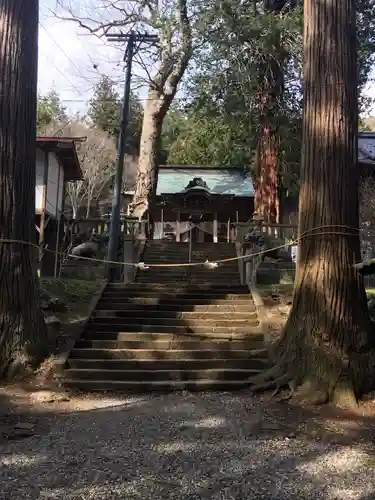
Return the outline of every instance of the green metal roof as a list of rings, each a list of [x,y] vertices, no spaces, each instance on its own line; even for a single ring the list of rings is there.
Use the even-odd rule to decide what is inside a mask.
[[[250,175],[245,175],[240,169],[227,169],[196,166],[183,166],[172,165],[168,166],[163,166],[159,168],[157,189],[156,195],[167,194],[174,194],[184,192],[190,181],[197,177],[202,179],[207,185],[211,194],[220,195],[232,195],[240,197],[253,197],[255,193],[253,184]]]

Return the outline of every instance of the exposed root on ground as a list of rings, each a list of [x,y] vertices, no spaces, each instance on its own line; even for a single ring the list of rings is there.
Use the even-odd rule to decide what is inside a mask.
[[[279,365],[276,365],[271,368],[257,375],[256,375],[250,379],[251,384],[257,385],[258,384],[264,384],[277,378],[282,375],[283,375],[283,371]]]
[[[277,391],[277,393],[284,388],[288,387],[289,383],[291,379],[291,375],[288,373],[285,374],[280,376],[276,378],[263,383],[259,382],[258,384],[253,385],[251,389],[252,389],[253,392],[257,392],[271,390],[273,389]]]

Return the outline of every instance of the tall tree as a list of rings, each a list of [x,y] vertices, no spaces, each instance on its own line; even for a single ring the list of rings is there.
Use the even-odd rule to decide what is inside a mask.
[[[117,138],[119,134],[120,128],[121,101],[118,93],[112,80],[104,75],[95,87],[94,94],[89,104],[88,115],[94,125],[106,132],[111,136]],[[130,101],[130,108],[129,121],[127,133],[126,151],[130,154],[134,154],[139,152],[139,146],[143,115],[143,108],[137,96],[131,92]]]
[[[291,3],[286,0],[264,0],[263,5],[265,10],[259,15],[271,15],[275,18],[269,23],[272,28],[267,33],[268,40],[267,45],[268,50],[263,53],[257,65],[257,71],[259,80],[258,107],[260,111],[260,124],[259,137],[257,143],[256,168],[255,213],[266,223],[280,222],[280,199],[279,194],[282,189],[279,163],[281,155],[280,116],[278,109],[282,107],[282,102],[284,98],[284,78],[285,66],[290,55],[283,45],[282,34],[278,21],[281,16],[285,16],[287,11],[296,5],[296,1]]]
[[[37,250],[27,243],[35,243],[35,183],[37,72],[38,0],[2,0],[0,4],[0,72],[1,76],[0,91],[0,122],[7,125],[1,129],[0,165],[1,192],[0,197],[0,377],[33,365],[42,360],[47,345],[45,324],[39,306],[39,295],[37,279]]]
[[[277,175],[289,191],[295,191],[295,177],[298,177],[300,156],[302,103],[300,60],[302,41],[302,28],[301,13],[294,10],[279,16],[265,12],[258,1],[255,8],[250,8],[255,2],[243,2],[238,0],[220,2],[220,9],[214,0],[211,6],[212,23],[217,28],[209,35],[206,46],[194,56],[192,74],[184,90],[187,100],[187,120],[183,123],[180,136],[171,148],[171,157],[184,158],[205,158],[210,164],[210,158],[217,164],[228,164],[245,167],[252,171],[255,181],[258,176],[259,164],[256,153],[261,142],[264,147],[264,159],[271,132],[272,144],[278,148],[270,154],[274,167],[277,159]],[[215,137],[215,145],[210,142],[211,147],[207,147],[206,136]],[[280,49],[280,37],[288,50]],[[281,72],[281,77],[278,81],[275,74]]]
[[[98,201],[108,196],[108,192],[111,186],[114,173],[116,154],[116,144],[114,138],[109,136],[105,131],[97,127],[88,124],[82,120],[80,121],[71,121],[65,130],[68,135],[74,137],[86,137],[86,140],[77,144],[77,152],[83,174],[83,180],[72,183],[68,183],[66,191],[67,195],[67,200],[72,209],[74,219],[79,218],[79,213],[84,205],[85,209],[84,217],[89,218]]]
[[[143,78],[148,88],[148,92],[145,106],[140,145],[139,161],[137,179],[133,204],[133,215],[140,217],[148,210],[150,198],[153,194],[157,175],[157,164],[163,121],[170,106],[176,94],[178,86],[184,74],[192,55],[192,25],[198,20],[202,2],[188,2],[188,0],[170,0],[163,2],[156,0],[133,0],[130,9],[127,2],[110,2],[105,10],[101,9],[85,11],[84,7],[77,12],[67,0],[58,0],[59,4],[64,7],[65,14],[58,17],[78,22],[81,27],[87,29],[92,33],[99,34],[106,34],[112,29],[137,30],[151,32],[159,36],[159,43],[149,49],[145,60],[138,53],[137,64],[142,68]]]
[[[62,123],[67,120],[66,108],[62,105],[59,94],[53,89],[43,95],[39,95],[37,101],[37,134],[42,135],[46,133],[46,131],[60,127],[61,127]]]
[[[356,0],[305,0],[304,12],[304,110],[299,221],[300,249],[292,309],[281,339],[276,349],[276,365],[272,370],[255,379],[263,387],[282,386],[288,382],[297,388],[295,396],[303,400],[319,402],[332,401],[346,405],[354,404],[361,394],[373,386],[375,365],[373,333],[367,310],[363,281],[354,266],[360,259],[357,152],[357,133],[358,117],[357,110]]]

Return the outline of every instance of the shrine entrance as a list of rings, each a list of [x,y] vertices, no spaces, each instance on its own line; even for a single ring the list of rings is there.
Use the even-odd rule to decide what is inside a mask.
[[[214,215],[211,211],[207,213],[180,213],[180,223],[184,230],[180,235],[180,241],[198,243],[215,242],[214,225]]]
[[[194,177],[181,189],[177,187],[166,185],[165,191],[158,195],[153,206],[152,218],[154,223],[153,239],[164,239],[184,243],[211,243],[232,242],[236,241],[238,228],[234,225],[249,219],[247,213],[252,213],[252,204],[245,198],[226,192],[234,189],[224,178],[221,185],[219,181],[221,176],[217,170],[211,174],[215,176],[215,191],[209,188],[204,178],[205,172],[202,168],[202,177]],[[182,179],[173,177],[169,178],[180,184]],[[182,175],[187,167],[183,166],[182,171]],[[244,215],[240,216],[243,211]]]

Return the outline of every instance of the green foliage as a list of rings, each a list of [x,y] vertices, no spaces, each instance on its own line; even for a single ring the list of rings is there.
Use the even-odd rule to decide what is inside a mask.
[[[59,124],[63,122],[67,119],[66,108],[62,105],[59,94],[53,89],[43,95],[39,95],[37,102],[37,134],[41,135],[46,132],[47,129]]]
[[[121,99],[112,81],[107,77],[103,77],[95,87],[94,94],[89,104],[88,115],[95,126],[107,132],[111,136],[117,138],[120,132],[121,120]],[[129,123],[127,131],[128,139],[126,143],[126,152],[130,154],[138,153],[141,132],[143,115],[143,109],[139,100],[135,94],[131,92],[130,101],[130,106]]]
[[[361,118],[359,121],[359,130],[362,131],[375,131],[375,118],[374,116],[370,116],[366,118]]]
[[[236,128],[232,126],[221,117],[213,117],[191,113],[188,113],[183,120],[178,125],[178,136],[169,148],[168,164],[193,164],[210,165],[219,167],[234,166],[242,168],[250,163],[251,159],[251,150],[237,147],[238,143],[242,141],[246,132],[243,128],[242,124],[238,123]]]
[[[187,102],[178,125],[172,124],[179,134],[169,149],[169,163],[195,163],[222,166],[230,165],[244,168],[254,172],[254,160],[259,137],[262,132],[264,114],[268,114],[268,122],[279,130],[281,147],[280,168],[286,184],[293,184],[295,180],[294,172],[299,170],[299,155],[301,135],[301,81],[300,77],[302,37],[302,20],[301,11],[290,13],[282,18],[249,8],[249,4],[236,0],[221,2],[219,10],[216,2],[212,2],[210,22],[217,28],[212,32],[208,43],[196,55],[196,66],[191,70],[192,74],[185,88]],[[286,82],[285,92],[266,109],[263,99],[267,78],[274,69],[281,70]],[[287,162],[290,172],[287,180]]]
[[[201,33],[196,37],[206,41],[196,52],[185,88],[186,105],[168,115],[164,128],[163,144],[169,154],[168,163],[205,164],[221,166],[230,165],[248,168],[255,174],[254,162],[256,148],[266,116],[268,124],[276,128],[280,144],[279,163],[279,175],[290,195],[297,194],[299,187],[299,175],[302,134],[302,96],[303,10],[301,6],[282,16],[264,12],[263,1],[222,0],[219,4],[216,0],[206,0],[206,19],[201,24]],[[367,109],[370,103],[363,95],[363,89],[368,80],[374,59],[375,47],[375,0],[357,0],[360,110]],[[283,93],[266,103],[263,98],[271,89],[267,86],[277,71],[283,76]]]

